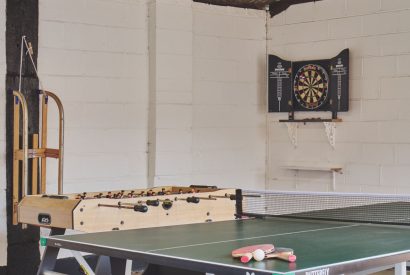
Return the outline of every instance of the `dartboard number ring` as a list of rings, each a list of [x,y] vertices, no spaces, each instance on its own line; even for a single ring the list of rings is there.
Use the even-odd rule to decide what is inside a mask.
[[[329,79],[328,75],[326,71],[322,66],[315,64],[309,64],[303,66],[299,69],[295,75],[294,80],[294,95],[300,106],[309,110],[313,110],[318,108],[324,104],[328,96],[328,91]]]

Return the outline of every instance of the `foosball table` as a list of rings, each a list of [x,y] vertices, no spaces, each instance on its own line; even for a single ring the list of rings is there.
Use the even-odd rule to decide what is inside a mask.
[[[234,219],[236,198],[234,189],[219,189],[215,187],[195,186],[185,187],[168,186],[146,189],[127,190],[103,192],[95,192],[61,195],[32,195],[24,197],[18,205],[18,223],[27,224],[45,227],[72,229],[85,232],[93,232],[142,228],[206,222],[228,220]]]

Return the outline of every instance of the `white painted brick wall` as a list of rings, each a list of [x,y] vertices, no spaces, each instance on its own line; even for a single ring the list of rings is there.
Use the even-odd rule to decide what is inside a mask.
[[[382,36],[379,40],[381,42],[379,42],[381,49],[382,55],[399,55],[405,53],[409,53],[410,51],[410,33],[400,33],[398,34],[391,34]]]
[[[329,20],[328,22],[329,34],[329,38],[332,39],[336,39],[351,38],[360,36],[362,33],[362,18],[360,17],[346,17],[348,18],[344,18]]]
[[[402,76],[406,76],[410,75],[410,54],[406,54],[408,55],[400,55],[400,58],[397,58],[397,75]]]
[[[372,78],[374,79],[351,79],[350,82],[350,87],[349,94],[351,101],[359,101],[360,105],[361,103],[361,99],[376,99],[379,97],[380,93],[380,87],[379,83],[380,81],[381,80],[377,79]],[[359,110],[356,107],[355,111]],[[347,113],[343,115],[349,115]]]
[[[302,60],[310,58],[315,59],[328,58],[328,56],[334,55],[333,48],[338,46],[342,42],[339,40],[325,40],[321,41],[304,43],[292,44],[287,47],[287,55],[292,57],[296,60]],[[306,49],[315,49],[315,51],[311,51],[308,53],[306,53]]]
[[[376,37],[370,36],[364,36],[366,37],[361,37],[348,39],[344,40],[347,48],[352,49],[351,50],[350,54],[352,59],[358,59],[358,57],[360,62],[362,57],[376,56],[380,56],[381,46],[381,40],[377,35]],[[339,42],[343,43],[343,41]]]
[[[335,0],[331,1],[320,1],[316,3],[315,2],[314,8],[314,12],[313,10],[315,20],[322,20],[340,18],[345,16],[346,14],[346,1],[344,0]]]
[[[157,72],[158,78],[177,79],[181,79],[185,77],[188,78],[192,78],[192,57],[183,55],[178,55],[158,54],[157,59],[157,67],[158,71]]]
[[[286,11],[285,23],[288,24],[293,24],[306,22],[313,21],[315,15],[314,11],[315,7],[316,6],[312,3],[305,5],[293,5],[289,7]]]
[[[395,76],[397,69],[398,66],[397,61],[395,56],[384,56],[380,57],[364,57],[363,60],[363,76],[366,78],[370,78],[377,79],[381,77],[388,77]]]
[[[192,9],[190,1],[183,0],[179,1],[156,1],[156,23],[150,31],[155,34],[155,67],[156,91],[150,91],[156,93],[156,126],[155,181],[155,185],[174,184],[172,185],[190,184],[191,168],[191,153],[192,135],[191,131],[192,121],[192,54],[193,50],[192,35]]]
[[[337,177],[337,191],[346,192],[409,193],[408,181],[410,166],[410,112],[408,107],[410,100],[408,88],[410,84],[410,2],[406,0],[325,0],[314,3],[307,3],[294,6],[271,19],[268,24],[268,45],[270,53],[279,55],[286,59],[295,60],[329,58],[335,55],[345,47],[350,48],[350,112],[338,114],[344,121],[336,126],[336,149],[332,150],[326,140],[323,126],[308,124],[299,128],[299,145],[296,149],[290,145],[286,127],[276,122],[283,114],[269,114],[269,188],[275,189],[328,191],[332,178],[323,178],[323,172],[311,172],[306,180],[306,174],[300,173],[293,174],[285,173],[279,167],[288,161],[304,161],[308,163],[331,163],[344,165],[344,174]],[[312,36],[307,30],[311,27],[317,31]]]
[[[148,107],[149,93],[155,93],[155,119],[152,123],[155,130],[155,184],[187,184],[198,183],[215,185],[214,180],[226,186],[247,185],[263,186],[265,159],[265,28],[266,12],[197,4],[189,0],[139,1],[93,1],[40,0],[40,35],[39,68],[44,83],[48,89],[57,91],[64,103],[66,112],[66,191],[78,191],[83,189],[86,181],[88,190],[99,190],[146,184],[147,166]],[[56,132],[56,117],[50,116],[50,135]],[[148,68],[155,85],[150,86],[148,82]],[[224,151],[219,161],[215,162],[211,158],[218,158],[218,151]],[[148,47],[154,58],[148,63]],[[153,23],[149,30],[147,22],[149,15]],[[50,144],[56,144],[56,138],[50,136]],[[148,15],[148,5],[156,8]],[[56,175],[49,175],[49,181],[53,182]],[[234,170],[239,164],[240,176]],[[55,167],[55,163],[50,162],[49,167]],[[223,133],[222,139],[218,134]]]
[[[375,13],[381,10],[381,2],[378,0],[346,0],[346,12],[348,16],[355,15],[363,15]]]
[[[398,13],[399,22],[398,31],[399,32],[406,32],[410,31],[410,24],[409,26],[410,21],[409,17],[410,11],[408,10],[404,10]]]
[[[38,66],[45,88],[56,92],[62,100],[65,108],[66,128],[65,147],[65,192],[78,192],[84,190],[96,190],[141,187],[146,186],[147,164],[146,155],[148,112],[148,61],[147,4],[145,0],[131,1],[40,0],[39,37],[39,51]],[[57,125],[55,108],[50,109],[50,143],[56,143],[55,130]],[[48,177],[50,191],[56,188],[52,184],[56,169],[50,168]],[[50,167],[56,164],[50,161]]]
[[[157,107],[158,109],[157,126],[161,129],[173,129],[177,128],[182,129],[189,129],[192,124],[192,106],[188,105],[174,104],[162,104]]]
[[[159,53],[163,54],[184,55],[188,55],[192,54],[192,34],[190,31],[180,30],[158,29],[157,32],[157,46],[156,48]]]
[[[253,93],[248,92],[251,90],[256,90],[258,85],[256,83],[248,82],[229,82],[207,81],[196,81],[195,86],[195,103],[203,105],[211,105],[216,104],[224,105],[231,104],[240,105],[245,102],[253,104],[258,104],[261,100],[261,96],[259,92]]]
[[[409,9],[410,7],[410,3],[409,1],[397,0],[382,0],[381,3],[381,10],[386,11],[396,11],[404,9]]]
[[[156,90],[150,93],[156,93],[156,136],[155,141],[156,145],[155,160],[155,185],[169,184],[178,185],[186,183],[191,185],[192,163],[192,92],[193,62],[192,55],[193,51],[192,16],[192,9],[191,2],[186,0],[176,1],[168,0],[166,1],[156,1],[155,17],[157,18],[156,23],[150,31],[155,35],[155,68]]]
[[[410,144],[396,144],[395,147],[395,163],[397,163],[399,165],[410,165]]]
[[[378,99],[374,100],[367,100],[362,102],[362,112],[361,121],[375,121],[394,120],[398,118],[398,109],[399,101],[395,100],[391,100],[385,99],[382,101]],[[387,109],[391,112],[381,112],[382,109]]]
[[[206,6],[199,7],[195,4],[196,8],[194,10],[194,25],[195,33],[199,35],[211,36],[222,37],[232,37],[235,32],[235,27],[233,17],[224,14],[212,12],[217,9],[214,7],[204,7]]]
[[[398,30],[399,22],[399,18],[396,14],[390,13],[380,13],[364,16],[363,17],[363,34],[371,36],[378,35],[394,33]],[[390,22],[387,25],[386,22]]]
[[[237,186],[238,176],[234,171],[241,171],[239,184],[258,185],[263,184],[264,150],[265,135],[263,130],[264,118],[264,91],[260,86],[260,79],[265,67],[265,27],[265,13],[231,8],[192,3],[191,1],[173,1],[156,2],[156,11],[157,23],[155,31],[156,43],[156,96],[157,100],[156,111],[156,166],[157,170],[155,184],[201,184],[225,186]],[[235,163],[239,161],[248,165],[239,169]],[[255,144],[263,144],[255,147],[261,157],[254,157]]]
[[[265,102],[266,93],[265,78],[266,65],[265,50],[265,24],[266,14],[262,11],[256,11],[194,3],[193,8],[194,35],[193,40],[194,48],[193,85],[192,164],[193,184],[215,185],[225,187],[264,188],[265,180],[266,133]]]
[[[189,128],[182,129],[178,129],[178,127],[174,127],[169,129],[163,128],[157,130],[157,150],[160,152],[174,152],[187,153],[191,153],[192,149],[192,134]]]
[[[186,31],[192,31],[193,24],[192,23],[192,10],[191,1],[187,0],[167,0],[163,1],[156,1],[157,5],[157,19],[156,24],[159,29],[164,29]]]
[[[6,19],[6,1],[1,1],[0,5],[0,25],[0,91],[3,91],[0,94],[0,162],[0,218],[3,222],[0,223],[0,266],[4,266],[7,265],[7,223],[5,222],[7,218],[6,205],[6,136],[5,132],[6,124],[5,115],[6,97],[5,88],[6,62],[5,41]]]

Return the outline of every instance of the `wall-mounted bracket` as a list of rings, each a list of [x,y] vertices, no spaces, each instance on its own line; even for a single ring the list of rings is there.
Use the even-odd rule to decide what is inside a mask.
[[[336,122],[342,122],[342,119],[329,119],[313,118],[309,118],[307,119],[297,119],[279,120],[279,122],[282,122],[286,123],[290,140],[293,146],[296,148],[298,144],[298,129],[299,123],[301,123],[305,124],[309,122],[319,122],[324,124],[325,130],[328,140],[329,144],[331,145],[333,149],[335,149],[336,139]]]

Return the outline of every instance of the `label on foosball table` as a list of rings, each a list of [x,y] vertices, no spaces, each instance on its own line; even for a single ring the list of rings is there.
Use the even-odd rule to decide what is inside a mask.
[[[49,225],[51,224],[51,216],[49,214],[41,213],[38,216],[38,221],[40,224]]]

